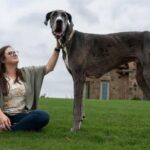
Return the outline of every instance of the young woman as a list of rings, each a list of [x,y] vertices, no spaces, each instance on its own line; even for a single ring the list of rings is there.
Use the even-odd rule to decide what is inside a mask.
[[[38,131],[46,125],[47,125],[49,121],[49,117],[48,113],[40,110],[37,110],[37,105],[43,80],[44,76],[54,69],[55,66],[59,55],[60,47],[60,46],[57,40],[57,45],[54,51],[47,64],[42,66],[38,66],[26,67],[19,69],[18,67],[19,59],[16,51],[10,46],[5,46],[0,49],[0,131]]]

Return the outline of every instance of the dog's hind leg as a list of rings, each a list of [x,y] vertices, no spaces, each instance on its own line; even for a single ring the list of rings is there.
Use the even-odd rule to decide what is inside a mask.
[[[139,62],[137,64],[137,69],[136,76],[137,82],[140,87],[142,90],[144,94],[144,96],[146,99],[150,99],[150,74],[146,74],[148,73],[148,71],[145,67],[143,71],[143,68]]]
[[[73,124],[73,129],[72,127],[71,131],[76,131],[80,129],[82,118],[83,112],[82,108],[83,110],[83,101],[82,97],[83,99],[83,94],[84,80],[80,78],[82,77],[78,74],[75,78],[74,76],[74,99],[73,114],[74,119]]]
[[[86,117],[85,117],[84,104],[85,97],[83,95],[82,99],[82,103],[81,110],[82,114],[81,112],[81,121],[80,126],[81,124],[84,120]],[[83,89],[84,91],[84,88]]]
[[[84,101],[86,98],[86,88],[85,83],[84,81],[83,94],[83,98],[82,96],[83,101],[82,110],[82,117],[81,121],[82,121],[86,118],[84,108]]]

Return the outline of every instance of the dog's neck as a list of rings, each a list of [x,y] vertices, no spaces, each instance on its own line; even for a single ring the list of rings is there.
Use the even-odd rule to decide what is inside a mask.
[[[66,34],[59,40],[59,42],[62,47],[63,48],[67,46],[67,45],[71,40],[72,39],[75,32],[76,31],[72,29],[74,28],[70,28],[66,30]]]
[[[71,30],[73,31],[71,32],[67,41],[70,41],[72,38],[75,32],[75,30]]]
[[[60,46],[61,44],[63,54],[63,58],[68,69],[69,71],[68,57],[68,56],[70,49],[71,44],[73,40],[72,40],[75,33],[75,30],[71,29],[73,30],[69,30],[69,28],[66,32],[65,36],[59,40]]]

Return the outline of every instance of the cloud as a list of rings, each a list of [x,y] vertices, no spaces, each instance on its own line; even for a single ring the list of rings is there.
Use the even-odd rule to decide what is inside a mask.
[[[74,10],[76,14],[76,16],[80,17],[89,23],[93,23],[91,24],[97,23],[99,22],[99,18],[98,18],[97,14],[96,14],[91,10],[89,9],[89,5],[93,2],[89,0],[81,0],[83,1],[79,0],[70,0],[69,2],[70,6],[74,6],[72,8],[72,10]]]
[[[24,16],[22,16],[19,18],[18,19],[16,23],[21,26],[24,27],[24,26],[34,28],[41,28],[39,27],[44,26],[44,17],[45,17],[43,13],[37,12],[33,12],[35,13],[30,13]]]
[[[37,1],[38,0],[31,0],[33,1],[27,0],[12,0],[14,1],[10,0],[5,0],[5,2],[9,8],[13,8],[11,9],[21,7],[21,8],[25,7],[29,7],[34,4],[35,5]]]

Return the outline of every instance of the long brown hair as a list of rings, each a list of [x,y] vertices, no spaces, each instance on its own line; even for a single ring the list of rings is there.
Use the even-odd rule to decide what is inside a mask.
[[[6,96],[8,95],[9,91],[9,84],[4,75],[5,71],[6,73],[5,63],[4,65],[3,61],[5,58],[5,50],[10,47],[12,46],[9,45],[7,45],[1,48],[0,49],[0,90],[1,90],[3,95]],[[16,78],[14,82],[14,83],[18,82],[19,84],[19,79],[22,81],[24,81],[24,78],[23,77],[20,69],[16,68]]]

